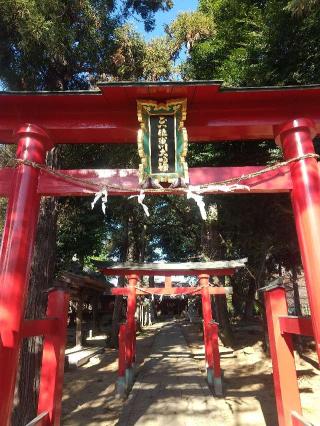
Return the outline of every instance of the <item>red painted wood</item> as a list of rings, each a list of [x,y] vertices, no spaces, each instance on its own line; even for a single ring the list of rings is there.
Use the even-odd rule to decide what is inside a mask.
[[[127,308],[127,323],[126,332],[127,330],[126,339],[126,368],[131,368],[134,361],[135,355],[133,352],[134,348],[135,330],[135,322],[136,300],[136,287],[139,277],[138,275],[134,274],[130,274],[128,277],[128,287],[129,293],[128,291]]]
[[[3,197],[9,197],[10,194],[12,189],[12,185],[14,178],[15,170],[16,169],[7,167],[8,168],[4,168],[0,169],[0,196]]]
[[[132,267],[131,271],[139,275],[150,276],[171,276],[178,275],[193,276],[197,276],[200,272],[204,274],[208,274],[214,276],[230,276],[234,274],[236,270],[229,268],[221,269],[217,269],[213,268],[205,270],[201,269],[200,271],[197,269],[185,269],[187,270],[179,269],[176,270],[172,269],[168,270],[164,269],[156,269],[158,270],[150,269],[140,269],[137,267]],[[105,275],[110,276],[128,276],[128,269],[118,269],[100,268],[101,272]]]
[[[49,413],[50,426],[60,426],[62,392],[63,384],[64,367],[65,349],[67,333],[67,325],[69,302],[69,294],[62,290],[54,290],[48,295],[47,317],[55,317],[57,320],[57,325],[53,334],[47,334],[44,339],[42,361],[40,377],[40,383],[38,405],[38,412],[39,414],[45,411]]]
[[[207,287],[209,280],[209,275],[201,274],[199,276],[199,284],[203,287],[201,291],[202,302],[203,322],[204,337],[205,349],[206,363],[208,368],[213,368],[214,378],[221,378],[220,356],[219,352],[218,339],[218,323],[213,322],[213,318],[211,302],[210,293],[210,287]]]
[[[133,342],[132,341],[133,345],[132,347],[133,359],[133,363],[137,362],[136,361],[136,345],[137,329],[137,324],[135,320],[134,325],[134,327]]]
[[[148,99],[159,100],[186,97],[188,104],[186,125],[191,142],[203,142],[215,140],[266,139],[273,139],[273,127],[299,115],[301,111],[315,121],[318,134],[320,130],[320,109],[319,105],[320,91],[319,86],[282,88],[229,89],[221,88],[221,83],[194,82],[186,83],[167,83],[142,85],[137,84],[100,86],[101,91],[80,93],[69,92],[34,94],[22,93],[12,94],[0,93],[0,106],[2,113],[0,119],[0,140],[5,143],[13,143],[12,132],[21,122],[33,122],[46,129],[56,143],[129,143],[136,143],[137,120],[136,99]]]
[[[37,336],[43,336],[47,334],[52,334],[56,331],[58,324],[58,320],[55,318],[45,318],[47,319],[35,320],[24,320],[21,333],[24,338],[28,337]]]
[[[218,340],[218,336],[219,328],[217,323],[216,322],[212,322],[209,326],[209,330],[210,336],[212,343],[213,352],[214,364],[214,377],[217,378],[221,378],[221,371],[220,358]]]
[[[61,170],[58,171],[69,176],[86,180],[87,184],[68,181],[56,176],[43,172],[40,174],[38,192],[43,195],[64,196],[90,196],[97,192],[97,188],[89,184],[93,182],[99,186],[124,186],[128,189],[121,191],[121,195],[131,195],[139,193],[140,189],[138,175],[138,171],[134,169],[112,169],[100,170]],[[235,191],[237,193],[268,193],[289,192],[292,186],[289,168],[287,165],[281,168],[264,174],[248,180],[244,180],[239,183],[250,186],[250,192],[244,189]],[[190,185],[201,185],[241,176],[261,170],[265,166],[248,166],[244,167],[211,167],[189,168]],[[119,195],[119,191],[110,189],[108,195]],[[210,193],[218,193],[212,189]],[[165,194],[166,190],[160,192]]]
[[[318,165],[315,158],[309,158],[290,164],[290,169],[293,188],[291,194],[294,215],[304,270],[313,328],[317,353],[320,362],[320,299],[319,297],[320,287],[320,178]],[[283,149],[285,159],[289,159],[301,155],[315,152],[312,139],[315,133],[313,122],[307,119],[300,119],[289,122],[276,130],[277,138]]]
[[[288,333],[292,334],[308,336],[313,337],[313,334],[312,323],[310,319],[301,317],[284,316],[279,317],[279,318],[281,334]]]
[[[10,234],[10,228],[12,224],[11,218],[12,210],[12,209],[14,205],[14,199],[11,195],[8,199],[6,212],[6,216],[2,237],[0,255],[0,271],[2,271],[3,265],[5,258],[5,256],[7,249],[8,238]],[[14,180],[16,179],[15,174],[13,178]]]
[[[126,354],[126,324],[120,324],[118,337],[119,339],[119,344],[118,365],[118,375],[119,377],[123,377],[125,376],[126,362],[126,358],[125,360]]]
[[[273,370],[273,376],[279,426],[292,426],[292,421],[291,412],[295,411],[301,415],[301,405],[299,392],[298,388],[296,371],[293,350],[292,338],[290,334],[281,334],[279,316],[287,316],[287,305],[285,293],[285,288],[279,287],[265,292],[265,302],[269,339]]]
[[[143,290],[136,289],[136,295],[145,295],[149,294],[162,295],[186,295],[190,294],[201,295],[201,287],[176,287],[168,288],[164,287],[160,288],[147,287],[143,287]],[[232,294],[232,287],[209,287],[208,290],[211,295],[219,295]],[[130,293],[130,289],[127,287],[121,287],[117,288],[111,288],[111,295],[122,295],[126,296]]]
[[[209,290],[209,275],[201,274],[199,277],[199,283],[200,287],[203,287],[201,291],[202,308],[203,320],[203,324],[204,340],[205,350],[206,364],[207,368],[213,368],[213,355],[212,338],[211,334],[209,330],[209,325],[212,320],[212,316],[211,301]]]
[[[25,165],[18,165],[16,170],[12,186],[12,190],[9,202],[10,212],[6,220],[4,240],[5,244],[2,247],[0,299],[0,332],[1,336],[0,347],[0,381],[1,385],[0,396],[0,425],[5,426],[10,424],[18,362],[21,338],[21,331],[31,264],[40,200],[37,189],[39,170]],[[44,132],[36,126],[26,125],[17,132],[18,149],[17,150],[17,158],[43,163],[46,151],[50,146]]]

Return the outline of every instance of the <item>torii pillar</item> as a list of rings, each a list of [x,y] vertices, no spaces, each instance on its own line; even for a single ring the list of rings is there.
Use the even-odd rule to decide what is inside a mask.
[[[203,327],[205,351],[207,378],[209,385],[213,386],[216,396],[223,396],[222,385],[220,359],[218,341],[218,324],[213,321],[211,298],[209,290],[209,274],[201,274],[198,277],[201,290],[203,321]]]
[[[128,387],[132,386],[134,378],[135,356],[136,330],[135,314],[136,308],[136,288],[139,277],[138,275],[133,273],[127,276],[129,289],[127,303],[127,317],[126,340],[126,368],[125,372],[126,380]]]
[[[316,158],[311,156],[315,154],[313,142],[313,138],[315,134],[315,126],[311,119],[302,118],[290,121],[281,126],[275,127],[276,142],[282,147],[285,159],[288,160],[310,154],[310,158],[306,158],[292,162],[290,168],[292,183],[291,197],[302,260],[311,314],[312,323],[317,353],[320,362],[320,246],[320,180],[319,171]]]
[[[22,327],[27,292],[40,203],[40,196],[37,191],[40,170],[29,165],[19,163],[15,170],[14,179],[8,203],[8,208],[1,249],[1,265],[0,314],[0,426],[9,426],[11,416],[19,357]],[[51,149],[52,145],[46,133],[36,125],[26,124],[16,132],[17,150],[17,159],[31,161],[42,164],[45,160],[46,151]]]

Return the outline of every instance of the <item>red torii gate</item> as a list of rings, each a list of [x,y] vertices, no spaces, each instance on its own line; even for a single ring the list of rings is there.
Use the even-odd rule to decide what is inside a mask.
[[[95,194],[97,187],[110,186],[109,195],[139,194],[138,173],[134,170],[76,170],[60,171],[60,176],[41,169],[47,151],[57,144],[68,143],[136,143],[137,122],[136,117],[136,103],[138,99],[163,100],[185,98],[188,104],[188,116],[185,122],[191,143],[224,140],[275,139],[282,149],[287,163],[276,169],[254,177],[242,179],[241,183],[250,187],[251,193],[290,192],[309,298],[312,327],[317,353],[320,360],[320,235],[320,178],[312,138],[320,132],[320,86],[222,89],[221,82],[131,83],[100,84],[98,91],[77,92],[7,92],[0,93],[0,143],[17,143],[17,167],[0,170],[0,195],[8,198],[7,216],[2,240],[0,266],[1,277],[0,296],[0,426],[10,423],[21,340],[24,336],[25,322],[23,317],[40,200],[43,195],[62,196],[70,195],[79,196]],[[279,424],[285,426],[297,425],[301,409],[299,395],[292,382],[297,380],[291,347],[291,332],[304,332],[300,319],[283,318],[281,330],[277,309],[281,302],[268,307],[270,297],[266,296],[267,312],[274,319],[268,323],[271,336],[276,332],[278,340],[270,339],[273,365],[278,374],[274,375]],[[230,179],[258,171],[264,167],[198,168],[189,170],[190,186]],[[51,402],[47,407],[47,424],[58,426],[61,394],[61,376],[57,375],[54,390],[44,389]],[[48,331],[43,322],[31,327],[34,334],[46,335]],[[54,352],[53,365],[57,369],[59,356],[63,348],[62,343]],[[271,289],[266,293],[279,295],[278,289]],[[283,339],[282,348],[288,348],[280,351],[278,345]],[[208,189],[206,193],[215,193],[215,189]],[[299,414],[292,418],[293,410]],[[176,194],[185,194],[182,189]],[[288,393],[296,397],[288,398]]]
[[[118,264],[113,267],[102,262],[97,263],[100,270],[103,274],[111,276],[126,276],[128,280],[128,286],[123,288],[115,288],[111,290],[112,294],[127,296],[127,322],[120,327],[119,336],[119,363],[117,387],[118,394],[122,395],[129,391],[133,383],[134,375],[135,345],[136,333],[135,324],[136,296],[149,294],[158,295],[201,295],[202,305],[206,368],[207,378],[209,385],[213,386],[216,396],[222,396],[222,385],[219,350],[218,345],[218,324],[213,321],[211,302],[211,295],[224,295],[232,293],[232,287],[224,287],[210,286],[209,281],[209,276],[229,276],[234,274],[236,270],[245,266],[246,258],[238,261],[226,261],[204,262],[136,264],[132,263]],[[172,279],[173,275],[197,276],[199,285],[195,287],[172,287]],[[165,287],[141,287],[137,285],[141,276],[165,276]]]

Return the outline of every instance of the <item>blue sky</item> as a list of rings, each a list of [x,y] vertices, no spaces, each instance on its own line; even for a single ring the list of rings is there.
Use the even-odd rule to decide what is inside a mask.
[[[159,36],[164,34],[164,26],[174,20],[179,13],[179,12],[196,10],[198,4],[198,0],[173,0],[174,4],[173,8],[167,12],[158,12],[155,17],[156,17],[156,26],[154,31],[147,33],[144,30],[143,22],[134,19],[130,22],[136,27],[136,29],[143,34],[146,40],[149,40],[154,37]]]

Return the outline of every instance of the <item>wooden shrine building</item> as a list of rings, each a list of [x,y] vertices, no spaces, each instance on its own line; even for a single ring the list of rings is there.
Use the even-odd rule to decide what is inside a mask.
[[[65,271],[59,277],[54,283],[54,286],[62,288],[66,288],[69,293],[70,301],[72,301],[74,306],[75,338],[75,345],[79,347],[83,345],[85,341],[85,336],[83,328],[83,312],[84,304],[90,304],[92,313],[92,335],[96,334],[99,330],[99,316],[105,307],[102,299],[107,297],[113,299],[114,297],[111,293],[111,286],[108,282],[86,275],[82,275]],[[69,321],[71,316],[69,311]]]

